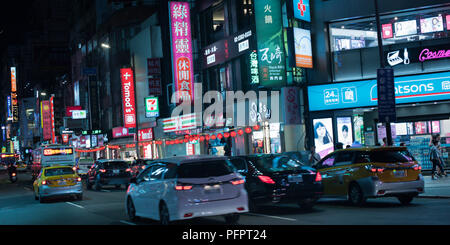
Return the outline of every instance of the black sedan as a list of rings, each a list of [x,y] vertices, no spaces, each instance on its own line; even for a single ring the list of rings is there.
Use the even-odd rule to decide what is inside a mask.
[[[255,211],[259,205],[292,202],[298,203],[302,209],[311,209],[323,193],[322,179],[320,173],[313,168],[304,165],[299,161],[282,154],[265,154],[261,155],[241,156],[231,157],[230,160],[237,169],[239,173],[246,177],[246,181],[245,186],[249,196],[249,206],[251,210]]]

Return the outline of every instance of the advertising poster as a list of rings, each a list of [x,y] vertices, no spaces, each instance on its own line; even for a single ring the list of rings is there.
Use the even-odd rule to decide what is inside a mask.
[[[332,119],[330,118],[325,118],[321,119],[315,119],[313,120],[314,130],[314,144],[315,142],[316,151],[321,157],[322,158],[324,157],[331,152],[334,151],[333,134],[332,123]]]
[[[395,24],[395,36],[398,37],[404,36],[413,35],[417,34],[417,24],[416,20],[409,20],[411,21],[407,21],[397,22]]]
[[[426,122],[415,122],[415,130],[416,134],[426,134],[427,132],[427,126]]]
[[[432,121],[431,124],[431,130],[432,128],[431,132],[434,133],[440,133],[440,121]]]
[[[354,116],[353,120],[355,135],[355,144],[364,144],[364,137],[363,133],[364,129],[364,124],[363,117],[361,116]]]
[[[387,138],[386,129],[385,125],[380,123],[377,124],[377,130],[378,142],[380,145],[384,145],[383,138]],[[397,136],[396,129],[396,125],[395,123],[391,123],[391,130],[392,140],[394,140]]]
[[[385,39],[392,38],[393,36],[392,24],[388,23],[389,24],[383,24],[382,27],[382,35],[383,39]]]
[[[286,82],[286,59],[284,50],[283,35],[281,9],[281,1],[263,0],[254,1],[256,28],[258,58],[260,81],[260,85],[267,87],[276,87],[283,86]]]
[[[296,66],[298,67],[309,68],[313,68],[312,53],[311,42],[311,38],[310,31],[308,30],[303,29],[294,27],[293,30],[294,34],[295,46]]]
[[[421,34],[422,33],[428,33],[442,31],[444,30],[443,25],[443,20],[442,16],[437,16],[428,18],[422,19],[420,19]]]
[[[352,122],[352,118],[350,117],[338,117],[337,120],[338,139],[338,143],[339,142],[343,143],[344,147],[344,148],[348,145],[352,146],[353,141]]]
[[[175,87],[175,91],[181,92],[180,96],[185,100],[192,100],[194,95],[193,90],[193,79],[194,71],[193,66],[192,45],[191,30],[189,2],[169,2],[169,16],[171,28],[172,58],[172,68]]]

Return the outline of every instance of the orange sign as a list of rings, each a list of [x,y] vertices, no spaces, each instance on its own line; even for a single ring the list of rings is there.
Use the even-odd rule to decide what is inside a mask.
[[[59,149],[44,149],[44,156],[62,155],[72,155],[73,153],[73,149],[71,148],[63,148]]]
[[[11,91],[13,92],[17,92],[16,73],[16,69],[15,67],[11,67]]]

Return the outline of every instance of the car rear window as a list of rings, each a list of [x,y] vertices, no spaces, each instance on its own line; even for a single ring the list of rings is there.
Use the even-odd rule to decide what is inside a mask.
[[[399,150],[401,151],[379,151],[371,152],[370,154],[370,158],[371,162],[390,163],[407,162],[411,161],[415,161],[414,157],[413,157],[408,150],[403,151]]]
[[[177,173],[179,178],[201,178],[214,177],[228,175],[236,171],[234,167],[233,167],[231,163],[225,160],[216,160],[214,161],[209,161],[190,163],[186,163],[179,166]]]
[[[294,171],[300,169],[302,165],[300,162],[294,159],[284,156],[274,156],[270,157],[263,157],[255,158],[253,161],[257,168],[258,168],[265,172],[273,172]]]
[[[68,167],[63,167],[65,168],[57,168],[49,169],[45,170],[45,171],[44,175],[49,177],[53,176],[64,175],[69,175],[74,174],[74,170],[73,169]]]
[[[107,162],[103,163],[102,167],[106,169],[119,168],[128,168],[128,164],[125,162],[118,161],[116,162]]]

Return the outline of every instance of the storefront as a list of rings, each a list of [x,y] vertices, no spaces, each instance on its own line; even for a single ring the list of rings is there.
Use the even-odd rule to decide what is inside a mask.
[[[386,130],[382,124],[378,123],[377,98],[377,84],[376,79],[369,80],[318,85],[308,87],[308,96],[310,116],[310,134],[314,140],[313,143],[316,147],[316,151],[323,157],[334,150],[336,143],[343,143],[344,148],[348,145],[353,147],[382,145],[382,140],[386,135]],[[448,140],[450,136],[450,72],[441,72],[409,76],[399,76],[394,78],[396,93],[396,105],[397,118],[396,122],[391,124],[394,145],[406,144],[410,150],[426,170],[432,167],[429,158],[429,145],[432,134],[440,134],[444,143],[442,147],[448,147]],[[444,158],[448,162],[448,148],[444,153]]]

